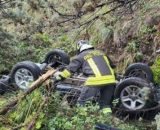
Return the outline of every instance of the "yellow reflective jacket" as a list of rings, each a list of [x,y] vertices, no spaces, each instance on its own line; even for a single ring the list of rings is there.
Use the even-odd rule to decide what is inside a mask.
[[[76,72],[83,73],[83,75],[87,77],[87,80],[86,80],[84,85],[89,86],[99,86],[109,84],[115,84],[116,82],[116,81],[113,69],[111,67],[110,63],[108,59],[103,52],[102,52],[98,50],[90,49],[82,51],[79,55],[78,55],[74,57],[74,58],[67,67],[61,74],[62,77],[66,78],[71,76],[71,74]]]

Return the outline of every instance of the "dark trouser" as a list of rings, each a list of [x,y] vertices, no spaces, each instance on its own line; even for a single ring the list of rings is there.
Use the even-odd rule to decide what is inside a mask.
[[[84,105],[86,101],[94,100],[92,99],[95,97],[99,92],[100,94],[99,104],[101,109],[107,107],[111,107],[114,94],[115,86],[116,85],[104,85],[106,86],[96,87],[90,87],[84,86],[81,91],[80,97],[78,98],[78,102],[80,105]]]

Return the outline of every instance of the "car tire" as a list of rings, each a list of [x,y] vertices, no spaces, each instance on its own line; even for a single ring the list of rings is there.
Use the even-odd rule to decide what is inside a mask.
[[[37,66],[39,65],[31,61],[21,61],[23,62],[18,62],[23,64],[26,65],[27,64],[33,67],[38,75],[39,75],[43,72],[42,71],[40,66]]]
[[[23,90],[27,90],[30,82],[32,82],[36,80],[40,76],[41,72],[40,68],[34,63],[30,61],[22,61],[24,62],[20,62],[15,65],[14,66],[11,71],[10,76],[11,80],[11,84],[16,88],[22,89]]]
[[[10,76],[8,75],[3,75],[1,79],[0,80],[0,95],[2,95],[6,92],[13,91],[13,89],[11,89],[10,82]]]
[[[3,95],[6,91],[5,83],[4,85],[3,82],[0,82],[0,95]]]
[[[153,102],[152,98],[148,98],[150,99],[145,101],[143,98],[144,98],[142,94],[138,92],[143,91],[142,89],[145,87],[150,89],[154,88],[153,85],[150,84],[144,80],[140,78],[132,77],[130,78],[128,78],[124,80],[117,84],[115,92],[115,99],[119,99],[119,103],[117,104],[119,108],[121,108],[125,110],[128,110],[132,112],[136,112],[137,110],[141,110],[145,108],[152,107],[150,106]],[[149,96],[152,97],[153,97],[152,93],[150,93]],[[133,106],[132,107],[132,102],[133,104]],[[138,105],[136,106],[134,106],[134,105]],[[135,94],[135,98],[134,96]],[[137,98],[136,96],[137,94]],[[131,92],[128,92],[129,91]],[[136,93],[133,93],[134,92]]]
[[[154,82],[153,72],[152,71],[148,65],[143,63],[133,63],[135,64],[131,64],[126,70],[124,76],[126,77],[124,78],[133,77],[138,77],[144,79],[149,82]]]
[[[52,67],[58,67],[60,65],[68,65],[70,61],[70,59],[68,55],[62,50],[58,49],[55,49],[47,53],[45,58],[44,63],[51,64],[52,64]]]
[[[6,92],[7,88],[8,85],[5,83],[5,79],[0,79],[0,95],[2,95]]]

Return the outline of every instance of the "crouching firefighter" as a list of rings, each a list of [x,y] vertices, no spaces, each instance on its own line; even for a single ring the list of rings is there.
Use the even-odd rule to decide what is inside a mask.
[[[97,92],[100,92],[100,98],[99,103],[100,107],[104,113],[111,113],[111,106],[113,98],[115,87],[116,82],[114,72],[112,68],[111,67],[109,59],[106,57],[104,53],[98,50],[95,50],[94,47],[89,44],[88,41],[82,40],[80,40],[77,44],[78,51],[78,55],[76,55],[67,67],[66,69],[56,75],[56,79],[59,80],[64,79],[70,77],[73,73],[78,72],[83,73],[84,77],[86,77],[86,82],[85,80],[84,86],[81,91],[80,97],[78,99],[78,104],[83,105],[85,104],[85,102],[92,99],[96,96]]]

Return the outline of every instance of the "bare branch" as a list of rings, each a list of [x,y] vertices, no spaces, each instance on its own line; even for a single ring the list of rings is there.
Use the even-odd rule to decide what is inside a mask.
[[[70,15],[72,14],[65,14],[61,12],[60,12],[57,10],[52,6],[50,6],[52,10],[53,9],[54,12],[58,13],[59,16],[66,17],[70,17],[72,18],[67,18],[67,19],[58,23],[59,24],[74,20],[80,18],[84,15],[88,13],[87,11],[80,12],[77,16],[77,14]],[[106,2],[98,5],[94,8],[102,8],[104,6],[112,3],[116,1],[109,1],[111,2]]]
[[[8,3],[14,2],[16,0],[7,0],[9,1],[5,0],[0,0],[0,8],[4,5]]]
[[[84,21],[86,22],[81,23],[79,27],[80,27],[93,21],[97,19],[101,16],[103,16],[110,13],[110,12],[114,11],[119,8],[124,6],[125,3],[125,5],[129,4],[133,5],[139,0],[128,0],[128,1],[124,3],[120,2],[118,2],[119,4],[115,7],[104,13],[100,15],[96,16],[90,20]],[[72,17],[62,21],[57,22],[57,25],[60,25],[67,22],[71,22],[75,20],[76,19],[80,18],[84,15],[88,13],[86,12],[84,12],[79,16]],[[95,6],[98,7],[96,8],[102,7],[107,4],[110,4],[116,1],[110,1],[112,2],[107,2],[100,5]]]
[[[53,7],[55,6],[50,6],[50,7],[54,12],[58,13],[59,16],[66,17],[75,17],[75,15],[65,14],[60,12]]]

